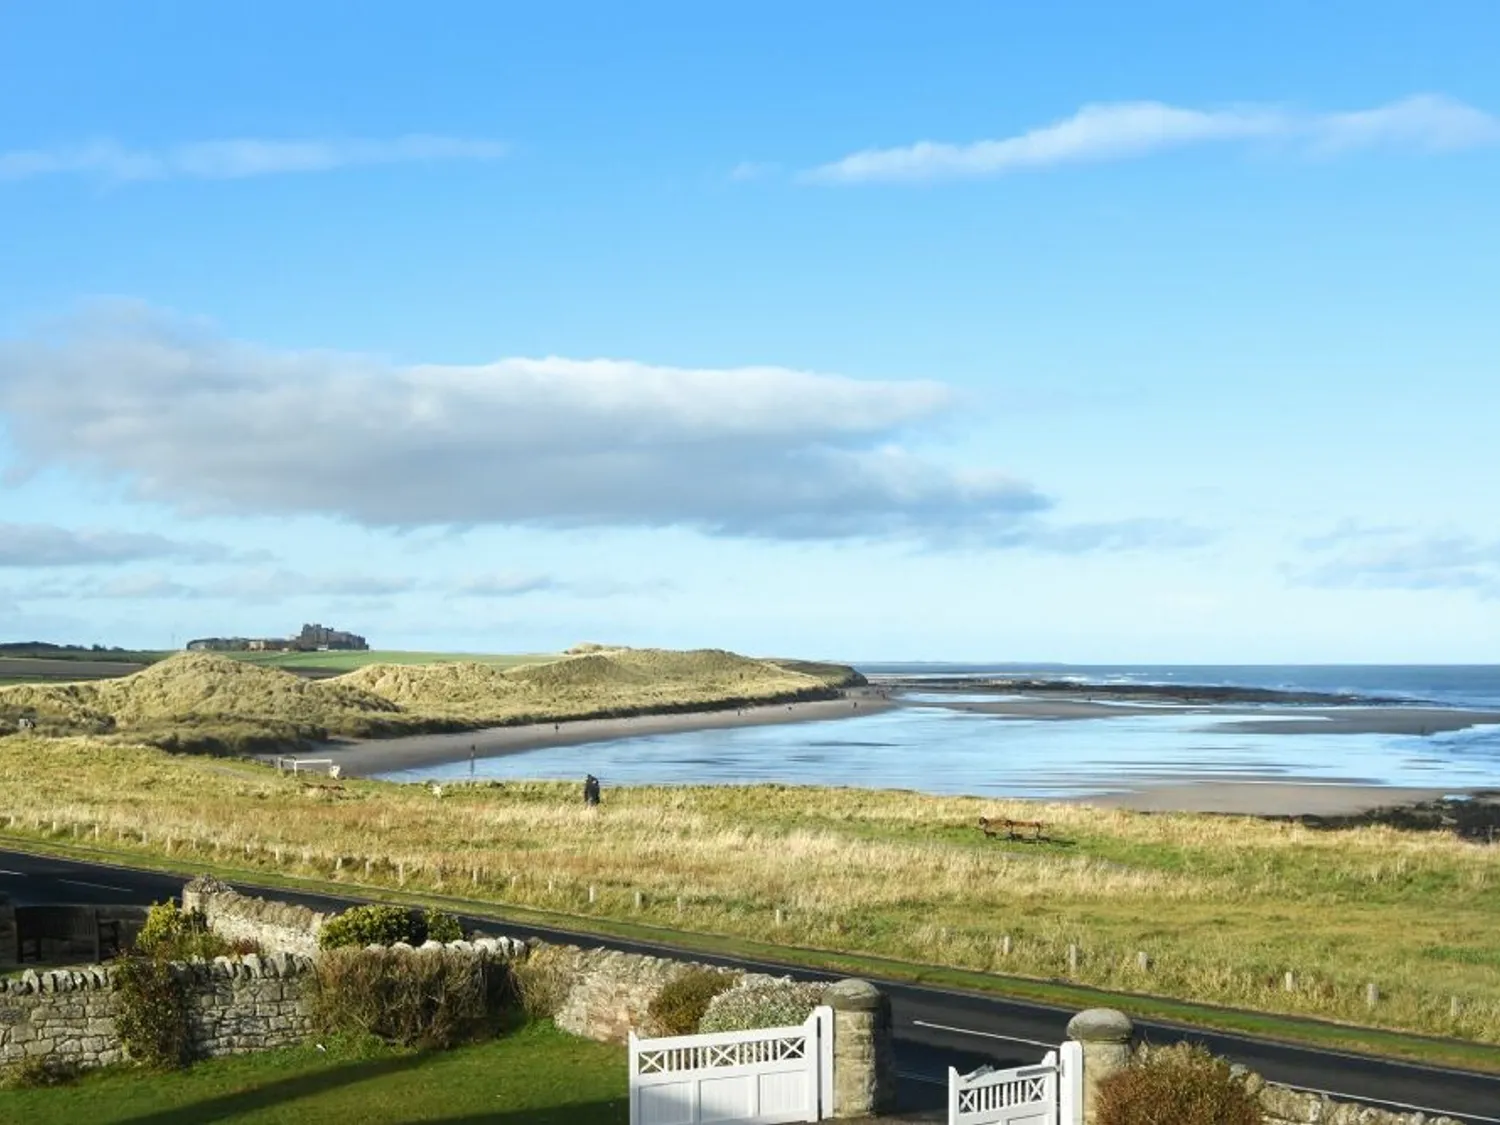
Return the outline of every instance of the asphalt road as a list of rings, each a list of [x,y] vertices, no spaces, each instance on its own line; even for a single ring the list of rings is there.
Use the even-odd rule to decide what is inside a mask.
[[[1004,1067],[1034,1064],[1065,1037],[1065,1026],[1076,1010],[877,980],[891,998],[903,1108],[916,1110],[942,1106],[948,1065],[965,1072],[985,1062]],[[1136,1021],[1141,1034],[1156,1044],[1188,1038],[1205,1043],[1216,1053],[1246,1065],[1273,1081],[1390,1109],[1446,1114],[1472,1125],[1500,1125],[1500,1076],[1418,1065],[1185,1028],[1152,1021]],[[179,896],[184,877],[0,850],[0,890],[14,905],[151,903]],[[663,955],[680,955],[672,946],[608,939],[546,927],[508,923],[504,919],[467,915],[461,918],[466,928]],[[688,953],[695,960],[814,979],[833,977],[771,962],[749,962]],[[358,900],[269,889],[262,893],[321,909],[340,908]],[[255,893],[253,884],[237,884],[244,893]]]

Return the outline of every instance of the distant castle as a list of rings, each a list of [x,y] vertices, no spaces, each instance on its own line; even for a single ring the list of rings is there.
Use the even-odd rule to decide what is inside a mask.
[[[332,629],[319,624],[304,624],[299,634],[289,639],[234,638],[202,638],[189,641],[186,646],[187,651],[296,651],[369,650],[369,645],[364,637],[353,633]]]

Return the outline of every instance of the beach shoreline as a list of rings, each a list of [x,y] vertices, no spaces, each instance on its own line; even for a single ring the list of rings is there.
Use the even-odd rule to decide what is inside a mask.
[[[872,688],[848,688],[836,699],[754,705],[742,708],[646,714],[628,717],[576,720],[413,735],[384,739],[333,739],[298,757],[332,760],[346,777],[367,777],[453,765],[473,758],[477,761],[547,749],[646,736],[763,725],[832,720],[880,712],[898,705]],[[258,755],[264,761],[274,760],[272,755]]]
[[[1453,796],[1467,796],[1471,791],[1463,789],[1402,787],[1291,778],[1277,781],[1221,780],[1195,780],[1183,778],[1136,785],[1106,794],[1070,798],[1068,803],[1138,812],[1237,815],[1270,818],[1358,816],[1376,809],[1409,806]]]
[[[927,702],[920,705],[999,717],[1037,721],[1069,721],[1140,715],[1180,715],[1201,716],[1206,724],[1221,730],[1261,734],[1384,734],[1421,736],[1463,730],[1482,725],[1500,725],[1500,712],[1471,709],[1400,705],[1331,707],[1283,706],[1261,707],[1101,702],[1090,699],[1021,698],[983,702]]]

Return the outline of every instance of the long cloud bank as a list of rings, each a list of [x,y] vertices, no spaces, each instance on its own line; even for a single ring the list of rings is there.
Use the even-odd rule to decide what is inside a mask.
[[[781,539],[904,538],[1018,544],[1034,516],[1051,505],[1034,487],[998,471],[948,467],[910,452],[901,440],[953,406],[946,387],[927,381],[864,381],[772,367],[698,370],[610,360],[510,359],[478,366],[395,366],[348,354],[277,351],[236,342],[143,306],[95,309],[50,336],[0,343],[0,412],[22,460],[16,470],[58,465],[127,480],[138,495],[192,514],[317,514],[382,528],[498,524],[557,528],[682,526],[710,534]]]
[[[1013,136],[962,143],[924,141],[909,145],[860,151],[804,172],[805,180],[830,184],[927,181],[998,176],[1077,163],[1128,160],[1172,149],[1212,143],[1264,141],[1288,143],[1310,153],[1327,155],[1370,148],[1396,148],[1420,151],[1451,151],[1500,143],[1500,117],[1442,95],[1418,95],[1367,110],[1311,114],[1272,106],[1246,105],[1208,110],[1185,108],[1154,101],[1087,104],[1067,118]]]
[[[387,139],[322,139],[290,140],[241,138],[187,143],[156,150],[129,147],[111,139],[61,147],[0,152],[0,181],[55,175],[88,175],[115,183],[148,180],[181,179],[224,180],[293,173],[325,172],[345,167],[447,161],[494,161],[507,155],[507,146],[499,141],[429,135],[409,135]]]

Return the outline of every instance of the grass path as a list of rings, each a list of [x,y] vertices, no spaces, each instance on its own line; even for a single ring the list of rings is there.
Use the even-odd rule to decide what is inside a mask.
[[[418,1123],[517,1125],[622,1125],[628,1120],[626,1057],[622,1047],[575,1038],[542,1023],[493,1041],[448,1052],[422,1053],[381,1049],[334,1049],[325,1053],[309,1046],[204,1062],[180,1072],[153,1074],[119,1068],[88,1075],[69,1087],[0,1091],[0,1121],[42,1125],[72,1125],[107,1122],[111,1125],[203,1125],[210,1122],[250,1125],[414,1125]]]

